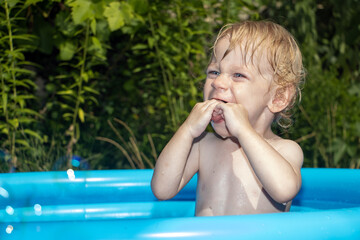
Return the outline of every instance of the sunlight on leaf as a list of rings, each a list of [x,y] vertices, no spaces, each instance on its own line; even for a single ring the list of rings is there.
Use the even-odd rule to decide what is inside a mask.
[[[81,24],[88,19],[90,19],[95,16],[92,8],[92,2],[87,0],[76,0],[74,1],[69,2],[69,5],[72,6],[72,17],[75,24]]]
[[[120,29],[124,24],[124,20],[122,12],[120,10],[120,3],[118,2],[112,2],[105,8],[104,13],[104,14],[107,19],[109,26],[110,30],[113,31]]]
[[[85,118],[83,109],[81,108],[79,108],[78,113],[80,121],[83,123],[85,122]]]
[[[74,93],[74,91],[72,90],[65,90],[61,91],[58,91],[57,94],[60,95],[73,95]]]

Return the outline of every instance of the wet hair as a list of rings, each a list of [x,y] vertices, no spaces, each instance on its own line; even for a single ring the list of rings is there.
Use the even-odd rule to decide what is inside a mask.
[[[278,86],[277,93],[282,93],[287,88],[291,88],[294,93],[287,107],[283,110],[275,115],[275,122],[281,127],[285,129],[291,126],[292,122],[291,115],[291,111],[297,100],[301,101],[301,87],[304,81],[305,75],[305,70],[303,66],[301,52],[295,39],[286,29],[279,25],[270,21],[244,21],[244,22],[225,25],[220,31],[213,45],[213,56],[216,57],[215,52],[215,48],[219,40],[227,36],[230,42],[229,46],[223,57],[223,58],[238,45],[243,53],[243,61],[247,64],[249,60],[253,64],[254,56],[259,57],[266,56],[273,75],[273,81]],[[250,57],[246,55],[251,54]],[[260,70],[258,65],[259,72]]]

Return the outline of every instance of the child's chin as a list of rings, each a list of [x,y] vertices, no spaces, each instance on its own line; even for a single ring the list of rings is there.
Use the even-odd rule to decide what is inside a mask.
[[[211,122],[212,127],[218,136],[219,136],[224,139],[231,137],[230,133],[229,132],[226,127],[224,122],[218,123]]]

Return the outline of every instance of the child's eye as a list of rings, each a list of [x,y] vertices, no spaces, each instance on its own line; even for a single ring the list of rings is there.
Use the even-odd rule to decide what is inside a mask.
[[[236,78],[246,78],[246,76],[240,73],[235,73],[234,76]]]
[[[220,72],[214,70],[210,70],[209,72],[208,70],[208,75],[220,75]]]
[[[209,71],[208,75],[209,74],[218,75],[221,74],[217,71]]]

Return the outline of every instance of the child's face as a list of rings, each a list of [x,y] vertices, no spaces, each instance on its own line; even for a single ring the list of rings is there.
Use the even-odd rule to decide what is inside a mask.
[[[245,62],[240,46],[237,46],[224,57],[223,57],[229,46],[229,41],[226,37],[219,40],[215,48],[215,54],[207,69],[207,76],[204,88],[204,100],[217,99],[226,102],[242,104],[248,112],[249,120],[251,124],[254,128],[261,128],[259,119],[261,119],[268,110],[268,104],[274,91],[271,89],[272,78],[272,74],[265,52],[261,57],[257,54],[251,59],[252,52],[247,52]],[[227,130],[224,121],[215,123],[211,122],[214,129],[221,137],[229,137],[230,135]]]

